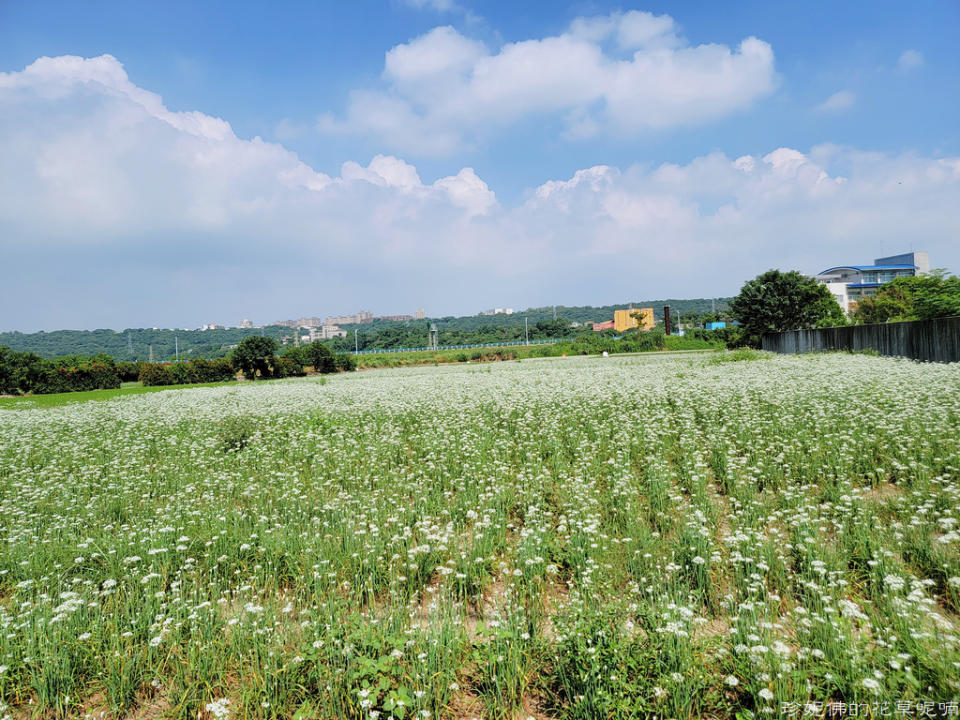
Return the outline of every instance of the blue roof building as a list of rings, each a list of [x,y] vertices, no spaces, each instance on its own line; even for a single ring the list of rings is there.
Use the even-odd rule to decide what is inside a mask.
[[[851,312],[862,297],[872,296],[879,287],[899,277],[909,277],[930,272],[930,268],[928,252],[911,252],[904,254],[875,259],[874,265],[851,265],[831,267],[816,275],[814,279],[826,285],[837,301],[846,312]]]

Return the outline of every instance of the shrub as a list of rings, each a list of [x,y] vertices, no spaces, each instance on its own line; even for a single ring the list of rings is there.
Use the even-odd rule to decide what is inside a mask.
[[[357,367],[355,357],[347,353],[336,354],[334,359],[336,368],[338,371],[345,372],[355,371]]]
[[[228,382],[236,379],[236,371],[228,357],[222,357],[209,361],[209,366],[212,382]]]
[[[174,384],[173,378],[166,365],[152,364],[143,364],[139,376],[140,382],[145,386],[165,386]]]
[[[272,377],[276,378],[280,378],[298,376],[303,376],[305,373],[302,366],[289,356],[277,357],[272,359],[271,367]]]
[[[168,364],[166,366],[171,379],[171,384],[177,385],[188,384],[194,381],[188,368],[187,363],[179,362]]]
[[[0,347],[0,394],[10,394],[40,392],[37,388],[43,384],[46,367],[46,362],[40,356],[33,353],[13,351],[5,347]]]
[[[338,369],[336,359],[333,353],[326,345],[319,341],[315,341],[304,348],[310,364],[313,368],[315,373],[319,373],[326,374],[336,372]]]
[[[306,366],[311,365],[311,360],[309,350],[308,351],[309,346],[293,346],[285,349],[282,356],[288,358],[289,358],[301,366]]]
[[[100,363],[90,363],[85,365],[73,366],[54,366],[47,369],[42,378],[30,391],[44,394],[83,391],[102,389],[115,389],[120,387],[120,380],[113,365],[108,365]]]
[[[201,358],[196,358],[187,362],[155,364],[141,364],[139,379],[146,386],[180,385],[185,384],[221,382],[228,382],[235,378],[234,370],[228,358],[221,358],[209,360]]]
[[[234,377],[234,370],[228,358],[220,358],[213,360],[208,360],[201,358],[195,358],[186,363],[186,367],[190,383],[206,383],[231,381]]]
[[[116,371],[121,382],[133,382],[138,381],[142,363],[122,361],[115,364]]]

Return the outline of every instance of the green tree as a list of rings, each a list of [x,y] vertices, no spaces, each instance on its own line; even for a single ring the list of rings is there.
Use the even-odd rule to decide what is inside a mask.
[[[240,369],[248,380],[255,380],[258,373],[263,377],[270,377],[274,356],[279,346],[275,339],[261,336],[250,336],[240,341],[237,347],[233,352],[232,359],[233,366]]]
[[[12,352],[5,346],[0,346],[0,394],[14,394],[17,388],[14,383],[14,373],[12,363]]]
[[[570,321],[563,318],[558,318],[555,320],[543,320],[538,322],[533,326],[531,336],[538,338],[561,338],[570,335]]]
[[[742,328],[744,343],[758,348],[763,333],[792,330],[804,328],[844,325],[846,321],[842,309],[825,286],[794,271],[769,270],[744,284],[739,294],[730,304],[731,312]]]
[[[861,298],[853,317],[857,323],[883,323],[891,321],[923,320],[960,314],[960,277],[953,276],[939,268],[926,275],[898,278],[884,285],[871,297]]]
[[[304,348],[309,360],[308,364],[312,365],[315,373],[321,373],[325,374],[337,372],[337,364],[333,352],[325,344],[320,341],[315,341]]]

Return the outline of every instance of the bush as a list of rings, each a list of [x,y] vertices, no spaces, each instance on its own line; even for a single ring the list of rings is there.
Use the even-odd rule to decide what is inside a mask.
[[[309,355],[308,348],[310,346],[293,346],[285,349],[283,353],[282,357],[289,358],[301,366],[307,366],[311,364],[311,359]]]
[[[108,365],[101,363],[90,363],[85,365],[73,366],[55,366],[47,369],[42,379],[30,392],[45,394],[95,390],[100,389],[115,389],[120,387],[120,380],[113,365]]]
[[[0,346],[0,394],[42,394],[118,388],[120,384],[120,377],[112,359],[104,355],[89,357],[74,355],[45,361],[36,354],[12,351]]]
[[[338,369],[336,360],[333,353],[326,345],[319,341],[315,341],[304,348],[309,359],[309,363],[313,368],[315,373],[319,373],[326,374],[336,372]]]
[[[305,373],[302,366],[289,356],[277,357],[273,358],[271,370],[273,378],[281,378],[297,376],[303,376]]]
[[[145,386],[165,386],[174,384],[173,379],[166,365],[152,364],[143,364],[139,376],[140,382]]]
[[[208,366],[211,377],[211,382],[228,382],[236,379],[236,371],[228,357],[222,357],[210,361]]]
[[[40,356],[33,353],[13,351],[5,347],[0,347],[0,394],[13,394],[35,392],[40,392],[37,388],[42,386],[47,365]]]
[[[208,360],[200,358],[195,358],[186,363],[186,367],[189,378],[188,382],[195,383],[227,382],[234,379],[235,375],[233,367],[228,358],[220,358],[213,360]]]
[[[180,362],[166,364],[166,367],[171,379],[171,384],[178,385],[188,384],[193,382],[192,378],[186,363]]]
[[[235,374],[229,359],[223,358],[212,360],[197,358],[188,362],[155,364],[142,364],[139,379],[146,386],[158,386],[221,382],[227,382],[235,379]]]
[[[142,363],[122,361],[115,364],[116,371],[121,382],[133,382],[138,381]]]
[[[343,372],[348,372],[355,371],[357,366],[356,361],[353,355],[346,353],[341,353],[336,355],[335,356],[335,365],[337,370]]]

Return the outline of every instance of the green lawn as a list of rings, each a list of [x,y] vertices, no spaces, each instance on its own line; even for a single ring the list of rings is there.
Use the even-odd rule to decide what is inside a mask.
[[[56,407],[79,402],[107,400],[122,396],[142,394],[158,391],[202,387],[213,387],[235,385],[240,384],[236,382],[206,383],[169,386],[143,386],[138,382],[122,383],[121,388],[117,389],[98,390],[40,395],[31,395],[15,397],[0,397],[0,409],[28,409]]]

